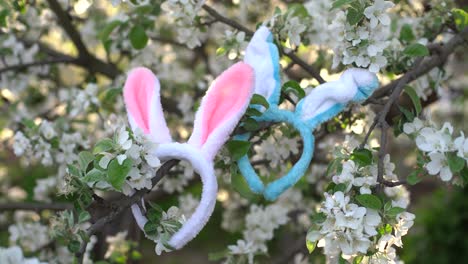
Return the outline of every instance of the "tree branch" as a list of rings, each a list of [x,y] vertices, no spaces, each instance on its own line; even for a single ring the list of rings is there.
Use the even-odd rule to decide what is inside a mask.
[[[105,216],[101,218],[96,221],[90,226],[86,232],[88,236],[91,236],[99,231],[103,227],[108,223],[112,221],[127,209],[135,203],[141,200],[145,194],[147,194],[150,190],[144,189],[138,191],[130,197],[125,196],[110,204],[108,211]],[[155,176],[152,180],[152,186],[156,186],[159,181],[176,165],[179,163],[179,160],[169,160],[162,165],[158,170]],[[78,263],[82,263],[84,253],[86,249],[87,243],[84,241],[81,245],[80,250],[75,254],[78,259]],[[106,201],[99,201],[100,204]]]
[[[78,59],[71,57],[55,57],[57,58],[52,58],[40,61],[33,62],[27,63],[19,64],[8,66],[5,67],[0,69],[0,74],[1,74],[8,71],[18,71],[31,67],[42,66],[51,64],[64,63],[68,64],[71,63],[75,63],[79,60]]]
[[[63,10],[59,3],[55,0],[47,0],[51,9],[55,14],[58,20],[59,24],[65,31],[72,41],[77,49],[79,53],[79,57],[91,57],[92,55],[90,54],[81,38],[80,33],[76,29],[72,23],[70,18],[71,18],[69,14]]]
[[[434,54],[423,61],[418,67],[414,67],[403,76],[398,79],[393,81],[377,90],[367,101],[363,103],[365,105],[376,99],[389,95],[397,86],[400,81],[405,78],[406,83],[410,82],[426,74],[434,68],[439,67],[445,64],[449,55],[453,53],[457,47],[465,43],[465,45],[468,38],[468,26],[465,29],[461,31],[449,40],[446,44],[439,44],[439,47]],[[433,44],[429,45],[434,49]]]

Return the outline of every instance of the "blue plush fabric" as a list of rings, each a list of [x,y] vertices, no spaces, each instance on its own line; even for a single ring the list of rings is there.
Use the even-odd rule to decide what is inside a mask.
[[[269,109],[264,112],[262,116],[255,118],[260,122],[284,122],[291,125],[298,130],[303,140],[303,152],[301,157],[298,162],[294,165],[288,173],[282,177],[272,182],[265,188],[263,183],[253,168],[247,156],[244,156],[238,160],[238,166],[240,171],[246,180],[251,190],[256,193],[263,193],[265,198],[272,201],[277,199],[279,195],[299,181],[306,171],[313,156],[314,144],[314,138],[311,130],[306,123],[301,120],[295,113],[285,110],[278,109],[278,106],[274,105],[270,105]],[[247,134],[235,136],[235,140],[246,140],[250,136]]]
[[[280,70],[280,66],[278,62],[279,62],[279,54],[278,50],[276,46],[273,42],[273,35],[270,33],[267,40],[270,53],[270,58],[273,64],[273,71],[274,77],[276,81],[275,86],[273,92],[268,99],[269,104],[278,105],[279,103],[281,89]]]

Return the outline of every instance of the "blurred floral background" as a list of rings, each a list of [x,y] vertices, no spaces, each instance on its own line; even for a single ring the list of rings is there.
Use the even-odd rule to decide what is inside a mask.
[[[440,0],[313,0],[309,1],[271,0],[198,1],[194,0],[0,0],[0,217],[0,263],[265,263],[456,263],[468,258],[467,226],[468,222],[468,145],[466,115],[468,111],[467,67],[468,19],[466,1]],[[272,203],[252,193],[237,170],[236,159],[248,153],[255,168],[265,181],[270,181],[286,173],[302,153],[300,134],[287,124],[262,124],[255,121],[253,112],[247,112],[239,127],[255,135],[247,146],[231,140],[215,158],[219,188],[215,212],[201,233],[182,250],[172,251],[166,242],[193,212],[200,199],[201,183],[188,162],[165,164],[149,153],[159,147],[129,129],[122,94],[127,72],[133,67],[144,66],[151,69],[161,81],[161,103],[174,140],[185,142],[191,133],[195,112],[211,82],[225,69],[243,58],[246,46],[258,25],[270,27],[280,52],[282,87],[281,108],[294,109],[296,103],[321,83],[336,80],[345,69],[352,67],[364,68],[377,74],[381,85],[371,98],[360,104],[354,104],[314,132],[316,143],[314,158],[302,180]],[[149,223],[143,234],[138,228],[128,207],[141,197],[147,201]]]

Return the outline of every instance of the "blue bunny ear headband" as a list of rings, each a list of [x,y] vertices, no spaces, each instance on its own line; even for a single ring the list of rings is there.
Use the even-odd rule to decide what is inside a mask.
[[[315,138],[312,133],[316,127],[337,115],[346,107],[349,102],[360,102],[368,98],[378,86],[378,80],[375,74],[363,69],[354,68],[346,70],[338,80],[322,84],[313,89],[309,95],[299,101],[294,112],[278,108],[281,85],[280,76],[279,55],[277,47],[273,42],[273,36],[269,29],[262,25],[255,33],[246,49],[244,61],[254,69],[255,77],[255,93],[261,95],[266,98],[270,105],[261,115],[254,117],[258,122],[272,122],[276,123],[283,122],[290,124],[300,133],[303,141],[303,154],[286,175],[271,182],[266,186],[257,174],[251,164],[247,155],[240,158],[237,162],[241,173],[254,193],[263,194],[267,200],[274,200],[285,191],[299,181],[306,171],[313,156]],[[250,137],[250,133],[235,136],[236,140],[247,141]]]

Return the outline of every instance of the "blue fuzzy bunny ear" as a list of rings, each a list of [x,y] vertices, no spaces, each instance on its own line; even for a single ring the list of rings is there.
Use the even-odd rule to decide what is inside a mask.
[[[244,62],[250,65],[254,69],[255,75],[255,93],[261,95],[267,99],[270,104],[278,105],[279,102],[281,85],[280,75],[279,54],[277,47],[273,42],[273,35],[267,27],[261,26],[255,33],[247,47],[245,53]]]
[[[314,88],[309,95],[302,99],[298,104],[296,110],[296,114],[310,126],[312,130],[320,124],[329,120],[341,112],[350,101],[359,102],[368,98],[378,86],[378,80],[376,75],[366,70],[353,68],[345,71],[338,80],[325,83]]]

